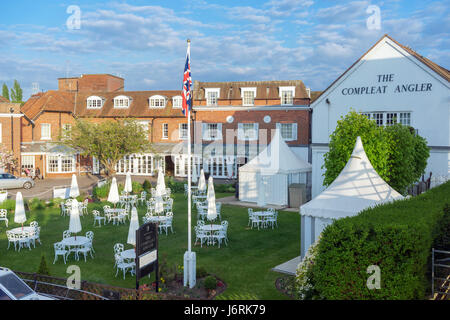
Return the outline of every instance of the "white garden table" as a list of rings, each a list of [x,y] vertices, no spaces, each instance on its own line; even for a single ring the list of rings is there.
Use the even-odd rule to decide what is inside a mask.
[[[254,214],[252,215],[259,217],[261,221],[261,226],[262,228],[266,228],[267,226],[264,221],[267,217],[275,215],[274,214],[274,212],[266,211],[257,211],[252,213]]]
[[[123,251],[120,253],[121,257],[125,260],[132,260],[134,261],[136,257],[135,249],[129,249],[124,251]]]
[[[126,211],[126,209],[122,208],[111,208],[109,209],[103,210],[105,211],[105,215],[108,214],[112,214],[111,218],[113,221],[113,225],[115,225],[117,220],[117,225],[121,215],[123,216],[127,216]]]
[[[83,236],[79,236],[75,237],[71,237],[65,238],[60,242],[66,247],[69,248],[69,253],[72,252],[74,252],[74,249],[80,247],[84,246],[89,243],[90,240],[87,237]]]
[[[34,230],[34,228],[32,227],[26,226],[28,227],[23,227],[23,231],[21,226],[10,230],[8,230],[12,233],[16,235],[25,235],[27,238]]]
[[[208,239],[207,244],[209,245],[214,244],[213,232],[218,231],[223,229],[223,225],[211,224],[206,224],[202,226],[201,225],[200,229],[208,233]]]

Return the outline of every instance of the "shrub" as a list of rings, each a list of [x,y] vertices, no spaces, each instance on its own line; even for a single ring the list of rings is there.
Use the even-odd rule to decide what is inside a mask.
[[[152,187],[151,182],[149,180],[145,180],[142,186],[143,186],[143,189],[148,192],[149,192]]]
[[[44,255],[42,255],[39,267],[37,271],[37,273],[41,275],[45,275],[50,276],[50,273],[47,265],[46,260]]]
[[[450,181],[419,196],[367,209],[356,216],[340,219],[325,228],[318,246],[318,252],[312,270],[312,276],[311,281],[319,295],[326,299],[424,299],[430,286],[427,276],[433,242],[437,238],[442,237],[440,233],[445,231],[441,227],[450,219],[443,209],[445,204],[449,201]],[[373,264],[381,269],[381,289],[369,290],[366,285],[369,275],[366,269]]]
[[[5,199],[0,205],[0,209],[5,209],[9,212],[14,211],[15,209],[15,200],[11,199]]]
[[[429,153],[425,139],[415,134],[415,132],[412,128],[400,124],[396,124],[385,127],[378,127],[374,120],[370,120],[364,115],[351,110],[346,116],[341,118],[338,122],[335,130],[330,137],[329,152],[325,154],[323,168],[327,169],[324,175],[324,186],[330,185],[340,173],[348,161],[353,150],[357,136],[361,136],[365,152],[374,168],[383,180],[384,180],[400,193],[405,194],[407,187],[419,180],[425,170]]]
[[[217,281],[215,277],[213,276],[207,276],[204,281],[204,285],[205,289],[211,290],[215,290],[217,287]]]
[[[93,190],[93,196],[96,198],[100,199],[107,198],[110,188],[111,183],[109,182],[110,183],[106,183],[100,187],[94,187]]]
[[[40,210],[45,209],[46,205],[45,202],[37,198],[34,198],[28,201],[28,208],[31,210]]]
[[[208,273],[204,267],[197,267],[196,272],[196,273],[197,278],[203,278],[207,276],[208,274]]]
[[[233,184],[218,184],[214,186],[216,194],[217,193],[234,193],[235,191],[235,185]]]
[[[169,176],[170,177],[166,177],[166,181],[165,181],[167,189],[168,188],[170,188],[172,193],[179,193],[184,192],[184,182],[178,182],[173,179],[173,177]]]
[[[309,247],[304,258],[298,266],[296,271],[295,282],[295,293],[299,299],[303,300],[307,300],[311,299],[317,295],[317,291],[316,293],[312,281],[312,267],[314,264],[317,255],[318,249],[317,250],[319,242],[320,244],[321,234],[314,244]]]
[[[144,190],[143,186],[139,182],[133,181],[132,184],[132,192],[136,194],[140,194]]]

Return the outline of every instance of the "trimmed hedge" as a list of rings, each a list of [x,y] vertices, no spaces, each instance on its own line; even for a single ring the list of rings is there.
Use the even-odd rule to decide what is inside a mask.
[[[442,238],[444,230],[448,230],[448,226],[444,227],[449,221],[450,211],[444,209],[450,201],[450,181],[419,196],[388,204],[382,205],[362,211],[359,215],[338,220],[325,228],[318,246],[318,253],[314,264],[310,271],[310,276],[315,290],[316,298],[333,299],[424,299],[429,292],[430,282],[428,275],[430,268],[431,249],[435,240]],[[381,289],[375,289],[369,290],[366,284],[368,279],[372,274],[367,273],[367,268],[371,265],[380,266]]]

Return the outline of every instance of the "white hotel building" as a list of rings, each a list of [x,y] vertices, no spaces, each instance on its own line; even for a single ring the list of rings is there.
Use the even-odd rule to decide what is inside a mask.
[[[400,44],[386,34],[371,48],[324,91],[311,105],[312,111],[311,153],[312,167],[312,198],[324,190],[323,181],[324,169],[321,168],[324,163],[324,155],[328,150],[329,138],[335,129],[338,120],[352,109],[365,114],[376,120],[379,125],[390,125],[394,121],[413,126],[422,137],[426,138],[430,151],[430,156],[426,170],[427,176],[430,172],[434,175],[450,175],[450,71],[421,56],[409,48]]]

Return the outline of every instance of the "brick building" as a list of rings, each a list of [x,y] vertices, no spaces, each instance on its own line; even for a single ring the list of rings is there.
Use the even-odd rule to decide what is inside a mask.
[[[22,168],[29,167],[38,168],[45,177],[67,176],[74,173],[81,174],[88,172],[98,174],[101,169],[97,159],[84,159],[71,150],[57,145],[55,142],[64,128],[73,125],[75,118],[88,118],[94,121],[109,121],[121,118],[135,118],[149,131],[149,141],[153,143],[155,153],[126,156],[117,166],[117,174],[124,174],[129,170],[135,175],[152,175],[159,164],[170,174],[183,177],[187,175],[187,121],[181,110],[181,91],[174,90],[152,91],[124,91],[124,79],[115,76],[105,75],[84,75],[78,78],[58,78],[58,90],[52,90],[32,96],[21,109],[23,116],[21,122],[21,160]],[[214,177],[227,178],[236,176],[237,166],[243,164],[269,143],[273,128],[279,128],[287,142],[297,154],[307,160],[310,140],[310,92],[300,80],[290,81],[225,82],[194,82],[191,134],[193,138],[193,160],[199,170],[202,162],[206,172],[210,172]]]

